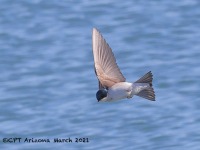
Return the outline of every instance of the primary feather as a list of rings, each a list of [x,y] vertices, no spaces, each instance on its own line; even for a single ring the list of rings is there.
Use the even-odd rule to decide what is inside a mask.
[[[125,79],[118,66],[115,58],[111,48],[109,46],[103,37],[100,33],[96,28],[93,28],[92,39],[93,48],[94,62],[95,68],[95,72],[100,83],[99,87],[103,88],[102,87],[106,88],[110,87],[119,82],[125,82],[126,79]]]

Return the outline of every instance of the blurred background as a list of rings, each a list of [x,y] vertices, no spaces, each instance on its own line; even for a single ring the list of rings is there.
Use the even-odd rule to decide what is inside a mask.
[[[200,2],[196,0],[185,0],[179,1],[169,0],[137,1],[103,0],[99,1],[79,0],[20,0],[16,1],[8,0],[0,0],[0,115],[0,149],[86,149],[108,149],[112,150],[121,149],[140,149],[153,150],[157,149],[168,150],[196,150],[200,148],[200,91],[200,29]],[[113,50],[119,66],[127,81],[135,81],[147,72],[151,70],[154,76],[153,84],[156,94],[156,101],[152,102],[135,96],[132,100],[126,100],[110,103],[98,103],[95,95],[98,88],[97,80],[93,68],[93,63],[91,31],[93,27],[98,28]],[[64,143],[60,144],[52,143],[2,143],[4,137],[41,138],[53,140],[55,138],[89,138],[89,143]]]

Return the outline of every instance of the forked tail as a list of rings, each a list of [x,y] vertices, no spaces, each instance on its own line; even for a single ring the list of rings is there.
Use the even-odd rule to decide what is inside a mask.
[[[149,83],[149,85],[150,87],[146,89],[143,90],[136,95],[139,96],[149,100],[155,101],[155,94],[154,90],[152,86],[153,86],[152,84],[153,76],[150,70],[149,72],[145,74],[145,75],[135,82],[136,83]]]

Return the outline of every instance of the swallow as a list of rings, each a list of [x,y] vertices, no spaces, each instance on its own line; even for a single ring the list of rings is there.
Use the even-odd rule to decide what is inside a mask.
[[[99,31],[95,28],[93,28],[92,33],[92,46],[94,61],[94,69],[98,80],[99,88],[96,94],[96,99],[97,97],[98,102],[108,102],[125,99],[129,99],[133,97],[134,95],[153,101],[155,101],[155,94],[152,83],[153,79],[153,75],[152,75],[151,71],[150,71],[143,76],[141,78],[134,82],[126,82],[125,78],[121,72],[116,62],[116,60],[112,51],[112,50],[108,44]]]

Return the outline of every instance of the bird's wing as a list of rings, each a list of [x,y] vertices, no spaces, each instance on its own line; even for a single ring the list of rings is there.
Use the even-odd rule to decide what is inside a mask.
[[[100,33],[96,28],[93,28],[92,39],[93,50],[94,60],[95,72],[100,83],[99,87],[103,88],[101,87],[107,88],[112,86],[116,83],[120,82],[124,82],[126,80],[123,75],[120,71],[119,67],[117,65],[116,60],[112,51],[112,50],[106,42],[102,35]]]

